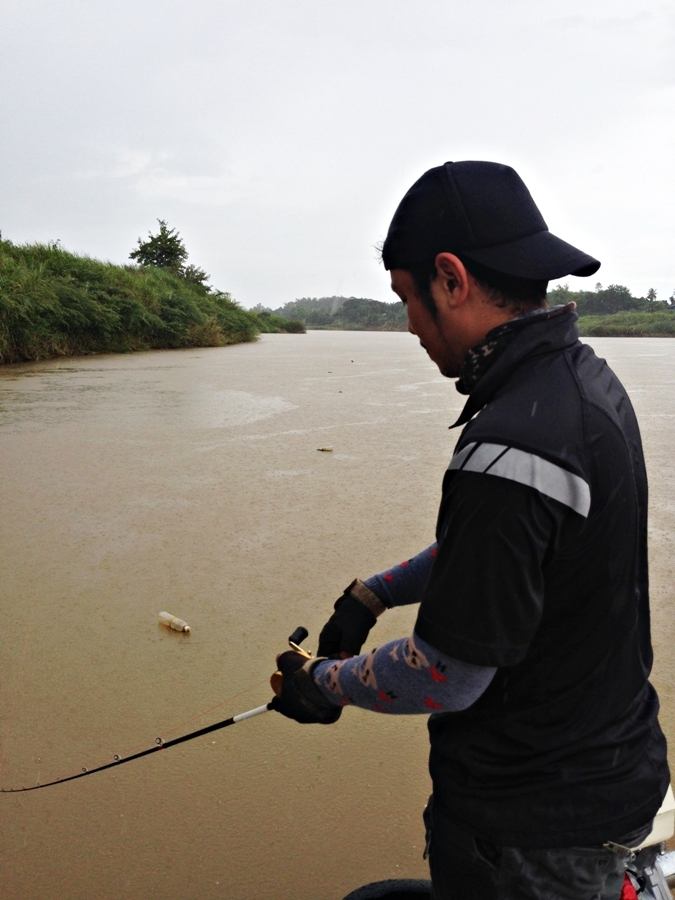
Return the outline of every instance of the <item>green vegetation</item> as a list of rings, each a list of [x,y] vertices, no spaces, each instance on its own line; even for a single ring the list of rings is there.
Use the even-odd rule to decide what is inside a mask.
[[[0,238],[0,364],[68,355],[196,346],[217,346],[255,340],[260,332],[283,331],[304,331],[304,326],[272,315],[263,316],[244,310],[226,293],[212,289],[204,284],[208,276],[196,267],[185,266],[186,254],[181,260],[181,268],[148,264],[137,266],[119,266],[68,253],[56,243],[18,246]]]
[[[622,285],[609,285],[606,289],[601,283],[597,283],[594,290],[573,292],[565,285],[558,285],[548,293],[548,303],[553,305],[575,301],[580,316],[599,316],[631,311],[636,312],[656,313],[661,312],[675,312],[675,291],[668,301],[659,301],[655,290],[650,287],[645,298],[632,296],[628,288]]]
[[[202,269],[192,264],[187,264],[188,253],[183,241],[177,231],[169,227],[165,220],[158,219],[159,231],[154,235],[149,231],[147,240],[143,241],[139,238],[137,242],[137,248],[129,254],[129,258],[135,261],[142,266],[149,266],[166,269],[190,282],[204,286],[209,279],[208,274]]]
[[[604,316],[587,315],[580,318],[579,325],[581,336],[598,337],[602,336],[611,337],[635,336],[650,337],[660,336],[665,337],[675,337],[675,312],[620,312]]]
[[[593,291],[572,291],[565,285],[559,285],[549,292],[548,302],[551,306],[575,302],[580,316],[579,327],[582,335],[633,336],[675,336],[675,292],[667,302],[658,301],[655,289],[650,289],[645,297],[633,297],[628,288],[621,285],[611,285],[605,289],[599,282]],[[366,330],[407,330],[406,309],[398,302],[388,303],[362,298],[332,296],[319,298],[302,298],[292,301],[273,311],[260,307],[255,308],[259,314],[300,319],[309,329]]]
[[[581,336],[644,336],[675,336],[675,291],[667,302],[657,300],[656,290],[649,288],[646,297],[633,297],[628,288],[621,285],[611,285],[605,289],[599,282],[593,291],[571,292],[566,285],[558,286],[548,293],[548,303],[552,305],[574,301],[580,316],[579,327]]]
[[[305,333],[306,329],[302,321],[297,320],[284,317],[265,310],[259,311],[253,310],[248,313],[255,319],[258,330],[262,333],[277,333],[281,332],[292,333]]]
[[[253,340],[262,332],[304,332],[305,327],[323,329],[405,331],[408,324],[404,305],[354,297],[299,298],[275,310],[259,306],[250,311],[243,310],[228,294],[209,287],[207,272],[188,262],[188,254],[178,232],[159,219],[159,231],[138,242],[130,256],[138,265],[119,266],[68,253],[57,243],[18,246],[0,238],[0,364],[68,355],[196,346],[217,346]],[[625,286],[596,284],[594,291],[573,292],[565,285],[555,287],[547,297],[551,305],[575,301],[580,315],[580,332],[587,336],[675,336],[675,292],[667,302],[659,301],[653,288],[643,297],[633,297]]]
[[[183,274],[188,256],[188,253],[183,241],[176,230],[169,227],[165,220],[158,219],[159,230],[156,234],[148,233],[148,238],[144,241],[137,239],[137,248],[129,254],[129,258],[135,261],[140,265],[167,269],[175,274]]]
[[[301,298],[287,303],[272,312],[277,316],[301,320],[308,328],[315,329],[401,331],[407,330],[407,318],[405,309],[400,302],[386,303],[364,298],[333,296],[318,298]],[[262,307],[255,307],[260,313],[271,312]]]

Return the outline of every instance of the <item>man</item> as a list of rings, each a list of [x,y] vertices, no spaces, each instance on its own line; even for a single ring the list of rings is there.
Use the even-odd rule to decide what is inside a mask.
[[[622,385],[603,361],[577,339],[575,306],[546,308],[547,281],[570,274],[588,276],[599,269],[598,261],[551,234],[525,185],[513,169],[493,162],[449,162],[428,171],[407,191],[394,216],[382,252],[395,291],[407,308],[409,327],[444,375],[455,379],[467,402],[456,424],[464,426],[443,481],[435,544],[404,565],[348,586],[321,634],[318,661],[288,651],[277,660],[284,677],[276,709],[301,722],[334,722],[349,703],[384,713],[429,713],[433,794],[427,819],[434,898],[619,900],[627,851],[646,836],[668,785],[665,741],[657,721],[658,701],[648,678],[651,666],[647,568],[647,484],[637,420]],[[388,606],[419,602],[414,634],[356,657],[376,617]]]

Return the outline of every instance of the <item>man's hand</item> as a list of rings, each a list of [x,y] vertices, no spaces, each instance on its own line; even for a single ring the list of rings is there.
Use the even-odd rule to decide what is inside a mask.
[[[345,658],[358,654],[378,616],[386,608],[376,595],[356,578],[345,590],[335,604],[335,611],[323,627],[319,639],[318,655],[336,658]]]
[[[303,654],[290,650],[277,657],[277,665],[282,677],[279,684],[279,679],[272,675],[272,685],[276,692],[280,691],[272,701],[271,708],[294,720],[303,724],[313,723],[332,724],[339,719],[342,709],[330,703],[312,679],[311,670],[320,659],[316,658],[309,659]]]

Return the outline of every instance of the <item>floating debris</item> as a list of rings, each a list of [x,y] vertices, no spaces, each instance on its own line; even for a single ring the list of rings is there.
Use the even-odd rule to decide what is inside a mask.
[[[322,452],[327,453],[333,452],[333,448],[331,447],[318,447],[320,448],[316,448],[318,452]]]
[[[166,611],[161,611],[158,617],[159,623],[175,631],[186,633],[190,633],[191,629],[189,625],[183,620]]]

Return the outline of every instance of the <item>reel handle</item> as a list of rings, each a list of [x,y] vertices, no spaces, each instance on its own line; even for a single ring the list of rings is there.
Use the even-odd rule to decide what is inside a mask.
[[[308,637],[308,630],[302,626],[298,626],[288,638],[288,644],[292,650],[308,659],[312,659],[312,654],[299,645]],[[283,674],[278,670],[273,673],[270,679],[270,683],[275,695],[280,696],[282,688]]]
[[[304,649],[299,646],[308,636],[309,633],[307,629],[302,626],[298,626],[291,634],[288,639],[289,646],[293,649],[300,652],[307,653]]]

